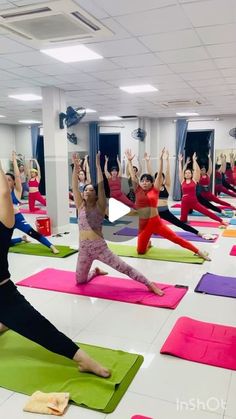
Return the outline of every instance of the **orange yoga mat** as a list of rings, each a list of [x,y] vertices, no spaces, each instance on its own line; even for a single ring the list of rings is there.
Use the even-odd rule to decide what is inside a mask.
[[[231,229],[227,229],[226,231],[225,229],[222,235],[223,237],[227,237],[236,238],[236,229],[232,229],[231,231]]]

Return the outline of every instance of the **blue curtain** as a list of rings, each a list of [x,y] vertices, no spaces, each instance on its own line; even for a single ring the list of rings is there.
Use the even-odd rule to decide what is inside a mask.
[[[91,182],[96,185],[96,155],[99,149],[99,129],[98,122],[90,122],[89,125],[89,159],[91,178]]]
[[[183,119],[178,119],[176,123],[176,157],[175,176],[174,181],[173,196],[173,200],[177,201],[181,200],[181,186],[179,180],[178,159],[178,155],[180,154],[184,154],[185,143],[186,141],[188,124],[187,120]]]
[[[41,179],[39,189],[39,190],[43,196],[44,195],[46,194],[45,175],[45,169],[44,150],[44,137],[39,135],[38,136],[37,140],[36,153],[36,158],[39,164],[40,168],[41,175]]]
[[[34,125],[35,126],[31,126],[31,137],[32,153],[32,158],[36,158],[36,154],[37,144],[39,133],[39,127]]]

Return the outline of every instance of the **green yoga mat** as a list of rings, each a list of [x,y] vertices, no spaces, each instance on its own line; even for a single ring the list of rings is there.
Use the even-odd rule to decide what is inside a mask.
[[[108,244],[111,251],[120,256],[147,259],[176,262],[187,263],[202,264],[205,260],[194,255],[189,251],[187,250],[165,249],[153,247],[145,254],[138,254],[135,246],[124,245],[114,244]]]
[[[0,336],[1,347],[0,366],[0,386],[9,390],[30,395],[37,390],[45,392],[69,392],[71,401],[77,405],[107,413],[111,413],[115,409],[134,377],[143,362],[143,357],[140,355],[83,344],[79,344],[81,348],[112,371],[111,377],[106,379],[98,377],[92,374],[78,372],[76,365],[74,362],[64,357],[51,352],[12,331],[7,331]]]
[[[64,246],[58,245],[56,247],[59,251],[61,253],[57,254],[53,254],[50,249],[45,246],[41,244],[33,243],[21,243],[13,246],[9,248],[9,252],[29,255],[44,256],[58,258],[64,258],[69,256],[79,251],[74,249],[73,249],[68,246]]]

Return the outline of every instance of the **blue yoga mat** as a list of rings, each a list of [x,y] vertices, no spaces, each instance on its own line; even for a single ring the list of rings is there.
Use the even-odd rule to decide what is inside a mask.
[[[208,294],[227,297],[236,298],[236,278],[234,277],[223,276],[209,273],[205,273],[201,278],[195,289],[195,292],[203,293]]]
[[[234,225],[236,225],[236,218],[233,218],[231,219],[229,224]]]

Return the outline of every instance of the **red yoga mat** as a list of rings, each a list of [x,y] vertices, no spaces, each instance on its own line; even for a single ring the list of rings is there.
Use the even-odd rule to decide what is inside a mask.
[[[228,369],[236,370],[236,327],[204,322],[186,317],[180,317],[177,321],[170,334],[161,349],[160,353],[174,356],[182,358],[186,360]]]
[[[236,245],[234,245],[231,250],[230,253],[231,256],[236,256]]]
[[[37,210],[32,212],[28,209],[24,208],[25,209],[21,208],[20,211],[23,214],[42,214],[46,215],[47,213],[47,211],[46,210],[38,209]]]
[[[176,307],[187,292],[187,287],[181,286],[175,286],[161,283],[156,283],[165,293],[165,295],[161,297],[150,292],[146,286],[136,281],[115,277],[107,276],[98,276],[89,282],[84,284],[76,284],[75,273],[69,271],[53,269],[45,269],[17,283],[17,285],[49,290],[54,291],[87,296],[136,304],[174,309]]]

